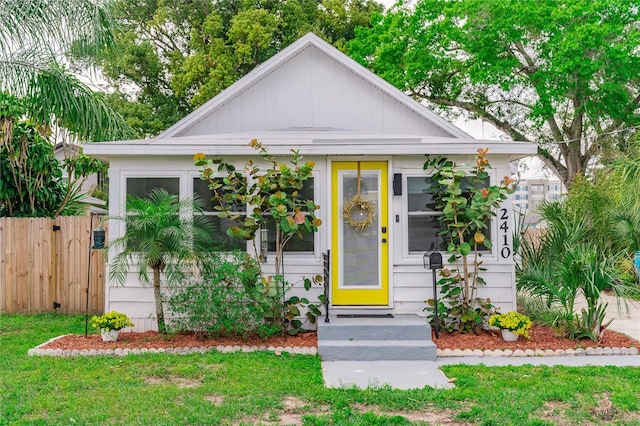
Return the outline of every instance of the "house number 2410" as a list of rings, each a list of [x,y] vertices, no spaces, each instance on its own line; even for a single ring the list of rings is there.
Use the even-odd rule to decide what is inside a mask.
[[[500,254],[502,258],[506,259],[510,257],[511,253],[511,249],[508,243],[508,232],[509,228],[508,224],[509,220],[509,216],[508,209],[502,208],[500,211],[500,218],[499,216],[500,223],[499,228],[501,244]]]

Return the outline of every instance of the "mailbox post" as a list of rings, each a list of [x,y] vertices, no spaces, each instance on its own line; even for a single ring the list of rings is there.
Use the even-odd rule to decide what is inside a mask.
[[[441,253],[437,252],[430,253],[425,253],[423,257],[423,264],[426,270],[427,267],[432,270],[433,284],[434,315],[434,331],[436,339],[439,337],[439,328],[438,307],[437,288],[437,284],[436,271],[443,268],[443,264],[442,257]]]
[[[85,318],[85,337],[88,337],[88,319],[89,301],[89,297],[91,274],[91,268],[92,250],[99,250],[104,249],[105,241],[105,230],[99,224],[97,228],[93,229],[93,220],[95,213],[90,212],[90,223],[88,259],[87,282],[86,295]]]

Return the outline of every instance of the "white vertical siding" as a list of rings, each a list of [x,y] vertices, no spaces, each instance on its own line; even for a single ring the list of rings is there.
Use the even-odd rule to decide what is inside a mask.
[[[307,48],[272,72],[242,91],[180,135],[184,136],[274,130],[293,128],[331,128],[393,134],[417,134],[425,136],[451,136],[431,122],[390,97],[384,92],[317,49]]]

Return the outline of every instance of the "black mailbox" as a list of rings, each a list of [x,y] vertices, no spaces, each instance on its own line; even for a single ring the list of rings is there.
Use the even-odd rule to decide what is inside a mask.
[[[436,270],[437,269],[443,269],[443,261],[441,253],[437,252],[432,252],[429,256],[429,261],[430,269]]]
[[[93,230],[93,249],[102,249],[104,248],[105,240],[105,230],[101,227],[100,226]]]

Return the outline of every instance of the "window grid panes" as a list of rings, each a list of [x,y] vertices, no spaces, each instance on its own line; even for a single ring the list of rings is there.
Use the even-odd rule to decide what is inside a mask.
[[[443,215],[441,211],[436,210],[435,202],[433,198],[432,182],[432,178],[427,176],[409,176],[407,179],[407,204],[408,208],[407,217],[407,237],[409,254],[423,254],[427,251],[446,251],[447,243],[443,237],[437,234],[445,228],[439,219]],[[491,220],[484,231],[485,237],[490,238],[491,232]],[[469,183],[463,181],[462,186],[463,190],[469,187]],[[481,245],[481,251],[486,251],[485,247]],[[489,185],[488,178],[485,186]]]
[[[179,185],[180,181],[178,177],[152,177],[128,177],[126,180],[126,195],[144,199],[149,198],[149,194],[155,189],[164,189],[171,195],[179,195]],[[130,240],[127,244],[134,250],[138,249],[139,242]]]
[[[194,195],[200,198],[203,204],[204,214],[210,217],[213,223],[215,229],[210,249],[227,251],[236,250],[246,250],[246,241],[228,235],[227,230],[234,225],[234,221],[227,218],[220,218],[219,213],[215,208],[219,203],[213,199],[214,193],[209,187],[209,182],[198,178],[193,178],[193,191]],[[233,205],[232,211],[241,215],[246,215],[246,204],[237,203]],[[222,192],[222,189],[217,190]]]
[[[446,243],[442,237],[437,234],[443,229],[438,219],[442,213],[435,209],[435,202],[433,198],[433,193],[430,188],[433,180],[429,177],[407,177],[407,194],[408,216],[407,220],[408,234],[408,246],[410,254],[414,254],[437,250],[442,251],[446,250]]]
[[[294,253],[306,254],[314,252],[315,238],[315,232],[305,232],[291,238],[288,242],[284,249],[285,253],[296,254]],[[304,182],[302,189],[298,191],[298,198],[304,200],[314,200],[314,178],[310,178]],[[268,252],[275,252],[275,221],[271,220],[267,220],[267,230]],[[294,191],[292,190],[288,191],[290,195]]]
[[[179,178],[175,177],[160,178],[136,177],[131,177],[126,179],[126,194],[140,198],[148,198],[149,193],[155,189],[164,189],[171,195],[179,195]]]

